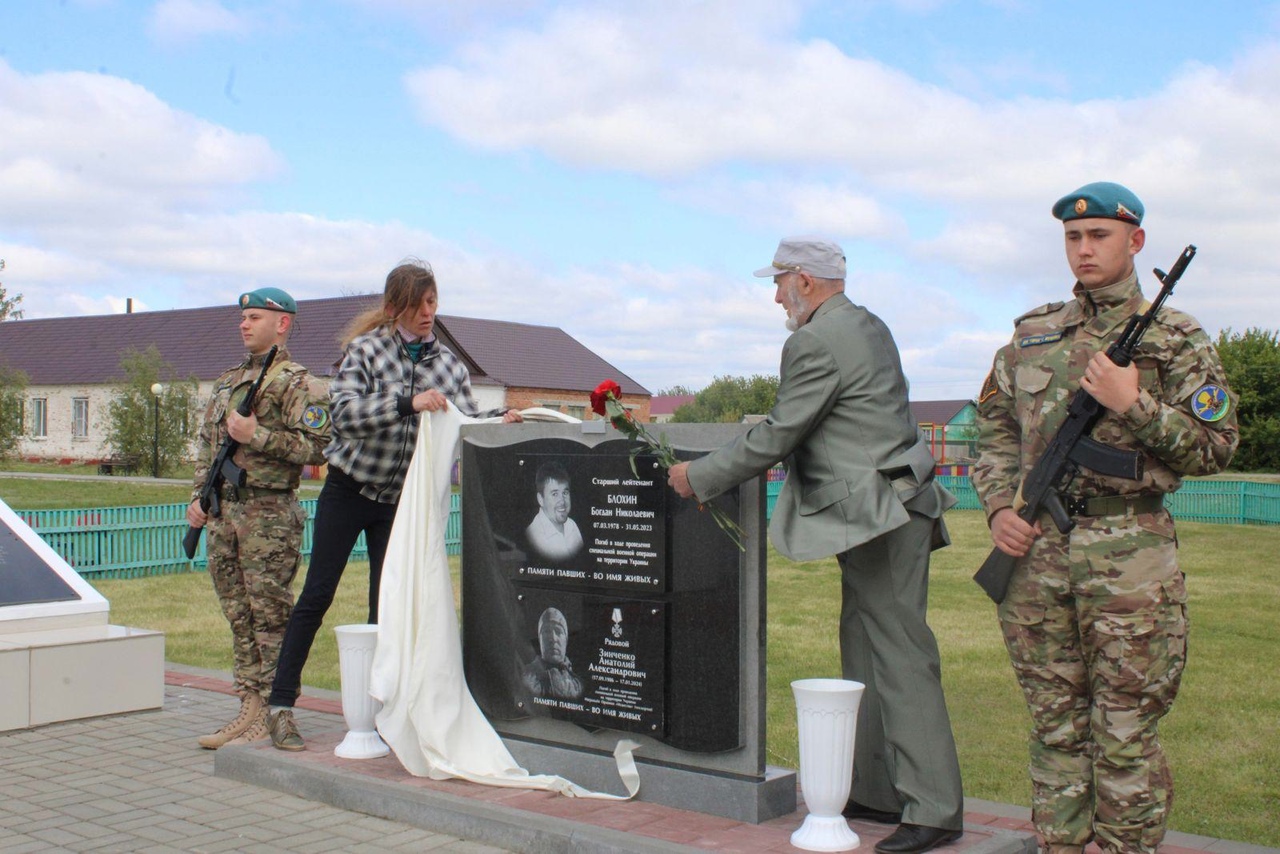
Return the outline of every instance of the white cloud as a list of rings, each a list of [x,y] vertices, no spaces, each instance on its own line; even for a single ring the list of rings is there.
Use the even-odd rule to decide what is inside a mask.
[[[1229,67],[1186,66],[1162,88],[1130,100],[989,99],[923,83],[884,62],[845,54],[829,41],[794,37],[803,5],[766,0],[658,3],[607,2],[556,7],[536,28],[506,30],[463,42],[452,57],[404,77],[424,120],[475,146],[495,151],[533,149],[576,167],[638,174],[664,205],[713,212],[738,244],[764,232],[763,257],[781,234],[814,231],[863,242],[888,259],[881,269],[851,274],[850,296],[882,316],[895,332],[917,398],[971,395],[1018,312],[1066,295],[1068,273],[1049,206],[1063,191],[1103,177],[1130,184],[1147,201],[1150,240],[1139,269],[1168,265],[1187,241],[1202,249],[1174,299],[1211,328],[1273,325],[1274,236],[1280,226],[1280,165],[1273,153],[1280,127],[1280,47],[1265,43]],[[24,295],[28,316],[114,311],[130,296],[138,309],[224,303],[249,286],[273,283],[301,298],[380,290],[386,271],[409,253],[431,260],[441,276],[444,312],[561,326],[650,387],[703,384],[717,374],[774,373],[785,332],[769,288],[749,279],[749,269],[720,275],[715,250],[700,264],[566,266],[504,255],[501,234],[473,234],[465,247],[411,224],[334,219],[258,208],[254,193],[288,168],[269,141],[176,109],[142,86],[103,73],[22,74],[0,60],[0,242],[7,288]],[[173,0],[156,5],[151,30],[168,41],[247,32],[254,22],[220,4]],[[452,14],[442,1],[364,0],[425,25]],[[475,12],[459,29],[481,32],[483,15]],[[544,4],[532,0],[519,10],[531,18]]]
[[[236,198],[239,188],[278,174],[284,165],[262,137],[236,133],[168,106],[142,87],[113,76],[77,72],[22,75],[0,60],[0,201],[0,227],[29,229],[38,226],[56,229],[77,224],[96,227],[119,220],[161,220],[180,210],[210,209]]]
[[[159,42],[166,45],[179,45],[207,36],[230,35],[241,35],[253,28],[248,17],[231,11],[217,0],[160,0],[152,9],[147,31]]]

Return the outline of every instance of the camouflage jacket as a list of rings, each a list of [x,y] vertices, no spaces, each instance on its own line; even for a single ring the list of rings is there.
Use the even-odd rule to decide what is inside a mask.
[[[289,360],[288,351],[281,349],[252,407],[259,422],[252,439],[240,447],[234,460],[248,472],[246,486],[275,489],[296,489],[303,465],[324,463],[323,450],[330,440],[328,392],[324,382],[310,374],[306,368]],[[207,479],[213,459],[226,437],[225,417],[238,406],[261,371],[263,356],[249,356],[244,362],[225,372],[215,381],[212,395],[205,412],[198,440],[192,500],[197,498]]]
[[[1016,319],[1013,340],[997,352],[991,373],[984,384],[978,400],[978,457],[970,475],[988,516],[1012,504],[1019,486],[1062,424],[1090,358],[1118,338],[1129,318],[1145,308],[1136,276],[1091,292],[1076,283],[1073,301],[1046,304]],[[1138,401],[1124,413],[1106,411],[1092,433],[1096,440],[1116,448],[1141,452],[1146,467],[1141,481],[1110,477],[1083,468],[1067,491],[1083,497],[1175,492],[1184,476],[1214,474],[1226,467],[1239,441],[1234,400],[1227,388],[1223,368],[1212,342],[1194,318],[1177,310],[1162,308],[1137,348],[1134,361],[1140,376]]]

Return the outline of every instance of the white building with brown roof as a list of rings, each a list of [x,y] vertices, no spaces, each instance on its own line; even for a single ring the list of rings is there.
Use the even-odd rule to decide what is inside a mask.
[[[142,351],[154,344],[174,371],[173,380],[197,379],[199,386],[199,406],[202,410],[218,375],[245,358],[237,328],[241,312],[235,305],[124,314],[6,321],[0,324],[0,366],[21,370],[29,378],[23,413],[25,428],[17,453],[24,458],[88,461],[106,459],[107,410],[124,377],[119,362],[129,347]],[[642,422],[649,420],[649,391],[560,328],[438,314],[435,333],[468,367],[476,399],[482,408],[544,406],[584,419],[591,418],[590,393],[604,379],[614,379],[624,391],[623,401]],[[340,334],[354,316],[382,299],[378,294],[298,301],[298,316],[288,344],[291,357],[321,377],[332,377],[341,359]]]

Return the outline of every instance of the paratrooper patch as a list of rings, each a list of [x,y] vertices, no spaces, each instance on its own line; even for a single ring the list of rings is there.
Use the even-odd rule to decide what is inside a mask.
[[[326,410],[323,406],[316,404],[312,404],[305,409],[302,418],[303,424],[310,429],[317,430],[323,428],[328,420],[328,414]]]
[[[1213,384],[1206,384],[1198,389],[1193,395],[1191,401],[1192,412],[1197,419],[1210,423],[1219,421],[1227,415],[1230,409],[1230,397],[1226,390],[1220,386]]]

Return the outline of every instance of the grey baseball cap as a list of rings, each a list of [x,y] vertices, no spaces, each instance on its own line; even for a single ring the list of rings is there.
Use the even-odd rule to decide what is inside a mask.
[[[782,239],[775,253],[772,265],[756,271],[754,277],[772,277],[790,272],[805,272],[817,278],[838,279],[846,278],[846,262],[843,250],[838,244],[815,237],[791,237]]]

